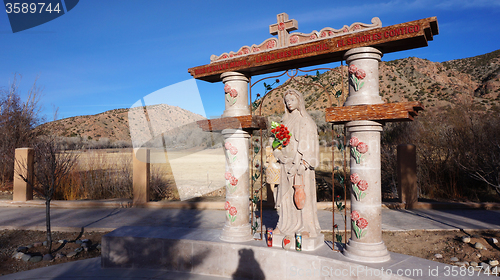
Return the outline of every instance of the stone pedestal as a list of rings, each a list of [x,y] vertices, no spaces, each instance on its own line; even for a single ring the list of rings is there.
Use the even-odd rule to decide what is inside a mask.
[[[15,161],[14,165],[15,167],[13,187],[13,201],[25,201],[33,199],[33,192],[32,185],[22,179],[21,175],[25,178],[27,178],[29,182],[33,182],[33,168],[34,152],[33,148],[19,148],[15,150]]]
[[[350,135],[350,166],[351,174],[350,178],[351,184],[351,235],[343,255],[349,258],[358,261],[375,263],[388,261],[390,256],[382,239],[381,222],[381,186],[380,133],[383,127],[380,123],[372,121],[352,121],[346,124],[347,130]],[[381,57],[381,52],[371,47],[364,47],[350,50],[344,55],[349,66],[349,78],[350,82],[349,93],[345,105],[359,105],[383,103],[379,95],[378,72],[378,63]]]
[[[226,171],[225,175],[226,181],[226,200],[225,204],[226,220],[221,236],[221,240],[231,242],[242,242],[252,240],[251,229],[249,221],[249,155],[248,157],[250,135],[245,131],[238,129],[227,129],[222,131],[225,142],[224,148],[226,159]]]
[[[249,79],[244,75],[240,73],[236,72],[228,72],[221,74],[221,76],[224,86],[225,109],[223,113],[222,117],[230,117],[250,115],[251,114],[250,107],[248,104],[248,85]]]
[[[416,164],[416,146],[411,144],[402,144],[397,146],[397,160],[398,190],[399,202],[405,203],[407,209],[413,209],[415,205],[418,201],[418,190]]]

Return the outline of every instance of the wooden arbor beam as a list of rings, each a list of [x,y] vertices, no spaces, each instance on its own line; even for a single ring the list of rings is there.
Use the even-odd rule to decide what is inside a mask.
[[[418,115],[418,111],[424,110],[423,105],[419,102],[415,101],[413,102],[389,103],[369,105],[360,105],[340,107],[334,107],[326,108],[325,118],[327,123],[328,122],[335,124],[342,124],[350,121],[367,120],[390,122],[401,121],[411,121]]]
[[[202,130],[210,132],[221,131],[225,129],[240,129],[247,130],[267,129],[267,122],[265,117],[259,116],[245,115],[247,116],[226,117],[214,119],[210,119],[197,121],[197,123]]]
[[[188,71],[194,78],[210,82],[217,82],[221,81],[220,75],[225,72],[239,72],[248,76],[252,76],[322,64],[341,61],[345,52],[353,48],[372,46],[385,53],[389,53],[416,48],[425,47],[439,31],[436,17],[423,19],[390,26],[362,31],[339,36],[316,40],[307,43],[281,48],[277,48],[262,52],[246,54],[200,66],[189,68]]]

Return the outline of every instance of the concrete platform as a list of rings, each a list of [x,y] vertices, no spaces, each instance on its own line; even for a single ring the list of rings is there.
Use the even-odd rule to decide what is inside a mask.
[[[289,251],[274,247],[267,247],[265,241],[253,241],[242,243],[227,243],[219,240],[220,230],[164,227],[126,227],[117,229],[103,237],[102,262],[103,270],[114,269],[155,269],[199,275],[239,279],[332,279],[336,278],[347,279],[437,279],[444,278],[447,272],[451,272],[452,266],[406,255],[391,253],[391,258],[388,262],[377,264],[370,264],[357,262],[347,259],[342,254],[331,250],[332,243],[328,243],[314,252],[305,252]],[[469,279],[466,277],[453,277],[453,279]],[[482,279],[487,277],[480,276],[475,278]]]

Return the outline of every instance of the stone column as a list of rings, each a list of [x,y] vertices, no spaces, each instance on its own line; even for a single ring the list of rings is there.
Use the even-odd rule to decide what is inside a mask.
[[[373,263],[384,262],[390,260],[390,256],[382,239],[381,222],[381,172],[380,149],[380,133],[383,127],[380,123],[373,121],[353,121],[345,124],[350,135],[350,147],[351,151],[350,166],[351,174],[350,178],[351,184],[351,236],[344,251],[345,256],[356,261]],[[376,104],[383,103],[379,93],[379,82],[378,66],[382,53],[373,47],[364,47],[349,50],[344,56],[349,67],[349,95],[346,101],[345,106]]]
[[[242,242],[252,240],[251,229],[249,221],[249,157],[248,155],[250,134],[240,129],[235,130],[231,129],[221,131],[225,140],[226,168],[225,179],[226,177],[226,194],[225,211],[226,221],[220,238],[225,241],[232,242]]]
[[[25,178],[27,178],[29,182],[33,182],[33,178],[34,152],[33,148],[16,148],[15,151],[15,162],[14,164],[15,168],[14,172],[13,193],[13,201],[25,201],[33,199],[33,192],[32,185],[22,179],[21,175]]]
[[[416,146],[412,144],[402,144],[397,146],[397,164],[398,186],[398,190],[399,202],[405,203],[405,207],[408,209],[413,209],[415,205],[418,201],[418,186],[417,182],[416,159]]]
[[[224,84],[225,109],[223,113],[222,117],[230,117],[250,115],[251,113],[249,104],[248,99],[248,85],[249,79],[244,75],[240,73],[236,72],[227,72],[220,75]]]
[[[138,205],[147,203],[149,200],[149,193],[150,171],[150,149],[144,148],[133,149],[133,205]]]
[[[226,158],[226,194],[225,211],[226,221],[220,237],[221,240],[229,242],[242,242],[253,240],[249,218],[249,157],[248,153],[249,149],[249,141],[250,135],[242,129],[226,129],[221,132],[224,138],[224,150]],[[222,117],[232,117],[250,115],[250,108],[248,104],[248,79],[242,74],[235,72],[222,73],[221,77],[224,83],[225,101],[225,110]]]

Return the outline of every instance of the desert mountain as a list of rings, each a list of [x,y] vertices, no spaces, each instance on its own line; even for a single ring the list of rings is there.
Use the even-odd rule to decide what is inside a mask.
[[[478,110],[500,110],[500,50],[474,57],[449,61],[441,63],[413,57],[384,62],[380,62],[379,70],[380,94],[385,102],[420,101],[427,110],[438,109],[454,105],[458,102],[467,102],[476,105]],[[273,90],[269,91],[257,85],[252,91],[261,95],[255,104],[255,114],[270,115],[283,113],[282,95],[285,90],[292,87],[302,92],[309,110],[322,110],[331,106],[342,106],[347,92],[347,66],[341,66],[322,73],[316,72],[301,73],[294,78],[283,82]],[[115,109],[95,115],[74,117],[59,120],[44,124],[39,127],[57,136],[74,137],[78,136],[88,139],[108,138],[112,141],[117,140],[130,140],[128,109]],[[147,107],[150,116],[164,116],[157,125],[165,126],[165,131],[202,119],[203,117],[178,107],[162,104]],[[137,122],[132,121],[132,129],[138,126]],[[341,95],[342,83],[345,94]],[[341,77],[345,77],[343,83]],[[268,93],[263,99],[264,93]],[[268,84],[275,82],[271,80]]]
[[[449,107],[458,102],[469,102],[477,105],[478,109],[485,110],[498,108],[500,101],[500,49],[491,53],[475,57],[449,61],[441,63],[413,57],[380,63],[379,72],[380,94],[386,103],[409,101],[421,101],[426,109]],[[348,92],[347,67],[341,66],[320,74],[319,72],[310,72],[288,80],[268,93],[265,98],[257,100],[256,115],[262,109],[262,115],[279,114],[283,112],[282,93],[291,87],[303,92],[306,103],[306,108],[313,110],[320,110],[332,106],[342,106],[345,100],[345,96]],[[252,91],[264,95],[266,89],[258,88]],[[343,82],[345,94],[342,95],[342,76],[346,77]]]
[[[107,138],[112,141],[120,140],[131,141],[130,133],[129,121],[132,123],[132,128],[139,132],[147,133],[150,128],[139,125],[143,122],[139,118],[145,117],[153,120],[155,127],[163,127],[165,132],[205,118],[202,116],[176,106],[172,106],[165,104],[146,106],[146,114],[133,114],[132,118],[138,118],[130,120],[129,119],[129,109],[117,109],[104,112],[99,114],[74,117],[67,118],[43,124],[39,128],[49,132],[53,135],[67,137],[80,137],[90,140],[97,140],[101,138]]]

